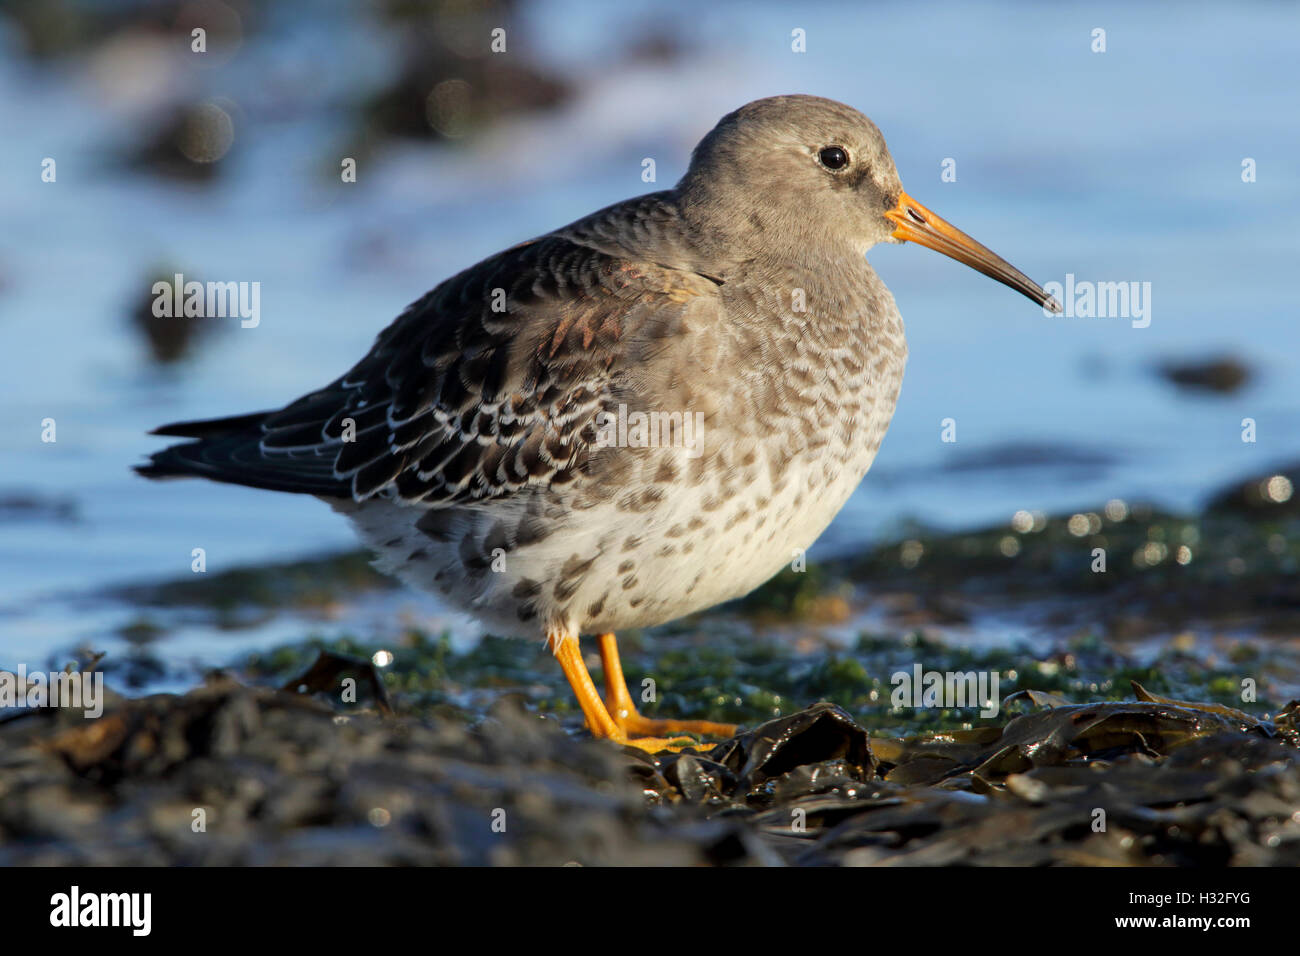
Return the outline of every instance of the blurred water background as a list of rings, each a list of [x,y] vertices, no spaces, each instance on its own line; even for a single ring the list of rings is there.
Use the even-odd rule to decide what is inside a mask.
[[[950,529],[1007,521],[1016,510],[1095,509],[1113,497],[1194,510],[1215,486],[1300,456],[1300,354],[1296,300],[1300,7],[1282,4],[825,4],[636,2],[602,5],[556,0],[509,4],[291,2],[167,4],[58,1],[0,5],[0,666],[39,661],[85,642],[112,651],[135,610],[99,595],[111,585],[183,576],[201,546],[210,571],[355,547],[347,525],[316,500],[197,482],[145,483],[129,467],[161,443],[145,432],[164,422],[276,407],[343,372],[408,302],[477,259],[624,197],[675,183],[695,142],[724,113],[758,96],[807,91],[858,106],[884,130],[908,192],[1037,279],[1151,282],[1151,324],[1137,329],[1126,319],[1049,318],[1022,297],[938,255],[913,246],[880,248],[868,256],[897,297],[912,349],[899,409],[875,468],[810,557],[863,547],[917,522]],[[154,279],[178,271],[198,280],[261,282],[261,324],[251,329],[221,318],[191,343],[150,342],[138,323]],[[211,660],[303,633],[291,618],[230,632],[199,623],[176,631],[172,652]],[[390,629],[395,616],[470,626],[406,591],[349,607],[347,627]],[[1210,389],[1174,385],[1162,367],[1213,359]],[[209,53],[190,53],[191,25],[209,25]],[[491,28],[506,28],[507,53],[488,54]],[[359,160],[356,184],[339,182],[343,156]],[[43,158],[57,160],[57,182],[41,182]],[[957,442],[940,441],[942,419],[955,418]],[[1242,418],[1257,422],[1257,442],[1241,441]],[[657,184],[641,181],[644,157],[657,163]],[[791,52],[792,30],[805,30],[807,52]],[[57,442],[40,441],[45,418],[57,422]],[[944,159],[956,159],[956,182],[940,181]],[[1257,182],[1241,181],[1246,157],[1257,162]],[[1094,28],[1106,30],[1106,52],[1092,52]]]

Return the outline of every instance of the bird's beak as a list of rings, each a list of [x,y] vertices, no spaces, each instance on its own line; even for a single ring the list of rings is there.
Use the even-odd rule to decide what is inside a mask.
[[[1032,280],[990,250],[925,207],[905,193],[901,193],[898,204],[884,215],[898,227],[891,233],[894,238],[904,241],[912,241],[948,256],[1020,292],[1048,310],[1057,313],[1062,311],[1060,304]]]

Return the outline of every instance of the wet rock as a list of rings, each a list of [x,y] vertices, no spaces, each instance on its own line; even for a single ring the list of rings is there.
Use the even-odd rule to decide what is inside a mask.
[[[209,51],[237,45],[242,35],[260,22],[260,5],[241,3],[227,5],[217,0],[199,0],[185,4],[163,3],[100,3],[83,0],[11,0],[0,7],[0,12],[19,39],[18,48],[32,60],[44,60],[84,53],[118,39],[166,37],[166,42],[189,46],[191,28],[201,25],[209,32]]]
[[[74,523],[80,520],[79,508],[75,499],[65,496],[57,497],[29,491],[11,491],[0,493],[0,523],[11,523],[23,521],[35,521],[61,523]]]
[[[160,316],[155,314],[156,295],[153,290],[158,282],[165,283],[169,289],[173,286],[176,274],[183,270],[166,267],[151,271],[141,284],[142,294],[128,313],[128,320],[148,348],[149,357],[161,366],[175,363],[189,356],[201,341],[221,324],[218,319],[171,314]]]
[[[130,152],[125,161],[130,167],[164,178],[199,184],[214,182],[224,168],[221,162],[235,145],[237,109],[230,102],[206,101],[179,106],[156,121],[152,128],[142,133],[141,140]]]
[[[1212,514],[1242,516],[1257,519],[1300,516],[1300,495],[1296,495],[1296,487],[1300,480],[1300,462],[1290,462],[1244,480],[1230,484],[1214,493],[1207,505],[1207,511]]]
[[[1115,454],[1098,449],[1055,443],[1036,443],[1006,442],[971,451],[961,451],[953,455],[944,470],[958,472],[995,471],[1014,471],[1032,469],[1063,469],[1080,476],[1102,473],[1119,460]]]
[[[390,138],[457,140],[477,132],[508,115],[553,108],[571,97],[569,81],[528,58],[526,42],[512,3],[490,0],[474,4],[391,4],[386,11],[398,30],[400,69],[388,85],[369,98],[360,108],[360,132],[348,152],[353,155],[369,152]],[[492,52],[494,30],[503,29],[507,55]]]
[[[1159,366],[1158,372],[1166,380],[1182,388],[1229,394],[1235,392],[1245,385],[1252,377],[1252,370],[1247,364],[1232,356],[1217,356],[1198,360],[1180,361],[1168,361]]]
[[[688,838],[674,835],[649,813],[640,789],[626,781],[625,759],[616,748],[574,738],[516,708],[502,706],[479,730],[358,714],[343,715],[300,695],[242,686],[223,678],[183,696],[161,695],[125,702],[98,721],[69,721],[50,711],[0,723],[0,766],[5,768],[4,799],[0,801],[0,863],[181,864],[496,864],[631,863],[683,865],[709,862],[714,844],[729,838],[724,823]]]
[[[1300,857],[1300,767],[1295,730],[1224,707],[1157,698],[1138,687],[1139,702],[1057,706],[1052,695],[1025,695],[1046,710],[1012,718],[1005,726],[902,740],[872,738],[874,778],[860,759],[820,760],[825,748],[798,742],[818,724],[824,741],[835,737],[852,754],[856,737],[846,716],[823,703],[715,748],[706,760],[682,754],[663,776],[687,802],[704,798],[714,812],[741,816],[779,859],[793,864],[892,865],[1101,865],[1153,863],[1187,865],[1293,865]],[[783,769],[784,761],[805,761],[756,787],[744,771]],[[748,813],[756,802],[769,804],[758,813]]]
[[[690,804],[744,808],[766,808],[787,793],[811,791],[861,783],[874,777],[876,765],[866,732],[841,708],[823,702],[791,715],[772,720],[704,752],[667,753],[639,758],[659,772],[654,775],[638,768],[638,777],[662,799],[680,800]]]
[[[310,865],[803,864],[883,865],[1140,863],[1294,865],[1300,861],[1300,779],[1293,705],[1271,722],[1220,706],[1157,698],[1138,688],[1140,701],[1055,706],[1051,695],[1023,695],[1037,710],[993,727],[912,738],[870,737],[845,711],[828,702],[773,720],[708,749],[652,756],[575,736],[529,712],[517,696],[502,697],[478,726],[333,708],[307,697],[215,679],[190,693],[120,701],[97,722],[40,710],[0,724],[0,864]]]
[[[1293,491],[1300,469],[1283,467],[1224,490],[1201,515],[1171,514],[1143,504],[1113,500],[1073,514],[1050,516],[1022,512],[1005,525],[954,534],[914,532],[906,539],[823,568],[828,581],[842,576],[861,585],[876,607],[900,607],[896,622],[913,629],[996,608],[1027,616],[1035,625],[1058,633],[1075,628],[1096,629],[1108,636],[1123,638],[1209,627],[1287,634],[1300,627],[1300,578],[1295,574],[1300,558],[1300,501]],[[1104,573],[1097,565],[1099,554],[1105,557]]]

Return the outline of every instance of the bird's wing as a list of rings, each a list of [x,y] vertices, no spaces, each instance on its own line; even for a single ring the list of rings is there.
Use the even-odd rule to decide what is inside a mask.
[[[637,391],[636,365],[678,331],[691,301],[718,292],[715,279],[623,255],[577,233],[556,233],[507,250],[451,278],[411,305],[380,335],[370,353],[337,381],[255,421],[230,433],[210,430],[199,441],[162,451],[143,471],[149,475],[197,474],[223,481],[362,500],[378,494],[434,505],[464,503],[507,496],[528,485],[565,486],[587,475],[595,442],[597,412]]]

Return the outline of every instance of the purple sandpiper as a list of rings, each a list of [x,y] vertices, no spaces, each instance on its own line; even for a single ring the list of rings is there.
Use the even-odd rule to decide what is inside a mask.
[[[436,286],[380,333],[371,351],[339,379],[275,411],[164,426],[154,433],[191,439],[160,451],[137,470],[151,478],[189,476],[320,497],[351,520],[381,568],[474,614],[496,633],[544,636],[569,679],[592,735],[653,749],[684,744],[681,734],[729,736],[735,727],[707,721],[652,720],[639,715],[623,678],[614,631],[656,625],[746,594],[766,581],[816,540],[868,471],[893,416],[908,349],[894,298],[863,256],[876,243],[916,242],[963,262],[1051,309],[1059,307],[1035,282],[905,194],[880,131],[865,115],[836,101],[801,95],[759,99],[725,116],[694,150],[687,173],[674,188],[620,202],[486,259]],[[597,635],[607,688],[603,702],[579,652],[579,634]]]

